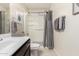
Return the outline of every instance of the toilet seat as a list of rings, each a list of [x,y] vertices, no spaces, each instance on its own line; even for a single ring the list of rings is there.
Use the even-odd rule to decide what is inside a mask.
[[[36,43],[31,43],[31,49],[38,49],[40,46],[40,44]]]

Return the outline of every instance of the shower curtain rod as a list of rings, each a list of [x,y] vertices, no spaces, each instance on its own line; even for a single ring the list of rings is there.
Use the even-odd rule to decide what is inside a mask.
[[[30,13],[47,13],[45,12],[27,12]]]

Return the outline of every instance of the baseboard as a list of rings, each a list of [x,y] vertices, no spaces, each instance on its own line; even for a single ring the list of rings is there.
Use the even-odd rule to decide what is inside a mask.
[[[61,56],[55,48],[54,47],[54,51],[56,55],[57,56]]]

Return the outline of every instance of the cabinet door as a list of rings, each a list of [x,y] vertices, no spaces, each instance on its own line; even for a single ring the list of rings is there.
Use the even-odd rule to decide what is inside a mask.
[[[27,45],[26,44],[18,50],[15,55],[16,56],[23,56],[24,55],[26,51],[26,47]]]
[[[28,40],[20,49],[16,51],[16,54],[15,52],[13,56],[24,56],[25,54],[26,52],[27,54],[27,50],[30,50],[30,46],[29,48],[30,44],[30,40]]]
[[[31,52],[30,54],[30,44],[26,51],[25,56],[30,56]]]

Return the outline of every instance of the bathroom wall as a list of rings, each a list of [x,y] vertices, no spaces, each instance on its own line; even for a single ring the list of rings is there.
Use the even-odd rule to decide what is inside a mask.
[[[54,21],[57,17],[64,16],[66,16],[66,26],[65,24],[66,27],[64,31],[62,32],[58,32],[54,30],[54,43],[55,47],[54,45],[55,49],[55,52],[59,55],[79,55],[79,14],[77,15],[72,15],[72,3],[54,3],[56,4],[52,4],[51,9],[53,12],[53,23]]]
[[[17,17],[17,15],[18,13],[26,15],[27,14],[27,10],[26,9],[22,4],[14,3],[12,4],[11,2],[10,7],[10,18],[12,19],[16,19]],[[22,33],[22,32],[26,33],[26,26],[24,25],[27,25],[23,22],[26,20],[26,16],[22,17],[24,18],[22,21],[22,25],[18,25],[17,28],[18,26],[17,30],[18,28],[17,33]]]
[[[9,26],[10,22],[9,24],[10,18],[9,19],[10,15],[9,10],[10,12],[9,8],[9,4],[7,3],[0,3],[0,11],[6,12],[5,13],[4,17],[5,15],[5,33],[9,33],[10,31],[10,26],[9,28],[10,24]]]

